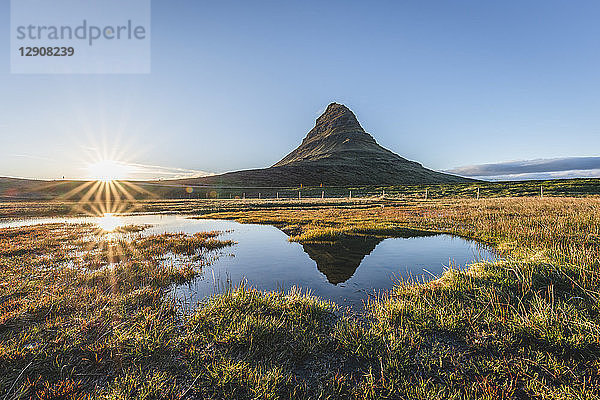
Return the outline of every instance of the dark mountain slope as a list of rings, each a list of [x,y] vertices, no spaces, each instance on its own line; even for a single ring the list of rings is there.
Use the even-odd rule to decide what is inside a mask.
[[[178,182],[189,184],[209,184],[239,186],[265,186],[288,187],[302,184],[306,186],[331,185],[339,186],[356,185],[432,184],[439,183],[467,182],[472,180],[427,169],[417,162],[410,161],[380,146],[370,134],[366,133],[353,113],[344,105],[332,103],[317,120],[315,126],[307,135],[298,147],[270,168],[246,170],[199,178],[182,180]]]

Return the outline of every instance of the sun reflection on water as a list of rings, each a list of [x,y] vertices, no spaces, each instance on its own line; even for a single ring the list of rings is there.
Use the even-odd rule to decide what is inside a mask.
[[[123,225],[123,222],[121,218],[117,216],[112,213],[104,213],[103,216],[98,218],[97,223],[100,229],[106,232],[113,232],[117,228]]]

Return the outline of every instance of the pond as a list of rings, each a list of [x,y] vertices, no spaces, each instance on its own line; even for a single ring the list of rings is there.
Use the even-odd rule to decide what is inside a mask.
[[[405,278],[421,281],[438,278],[448,266],[461,269],[472,262],[497,259],[493,251],[477,242],[445,234],[396,238],[387,238],[368,236],[348,236],[334,243],[301,244],[288,241],[288,236],[276,227],[268,225],[242,224],[228,220],[193,219],[178,215],[140,215],[69,218],[47,218],[0,222],[0,228],[60,222],[65,223],[95,223],[107,229],[125,225],[150,225],[142,234],[179,233],[193,234],[198,232],[218,230],[224,232],[221,238],[238,242],[234,246],[219,251],[216,260],[210,265],[203,267],[201,273],[191,282],[173,287],[171,293],[185,305],[193,306],[211,294],[218,293],[242,283],[260,290],[286,290],[296,286],[315,295],[335,302],[343,306],[362,308],[364,301],[369,297],[391,288],[398,279]],[[165,263],[182,262],[176,259],[165,259]]]

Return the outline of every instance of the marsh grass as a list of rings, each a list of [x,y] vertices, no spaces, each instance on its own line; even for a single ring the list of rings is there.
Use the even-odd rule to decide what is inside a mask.
[[[107,390],[115,379],[128,376],[131,370],[153,371],[151,375],[175,377],[179,373],[175,365],[180,352],[172,344],[180,325],[174,305],[165,299],[163,290],[173,283],[189,280],[197,271],[189,265],[165,267],[158,262],[163,253],[171,252],[201,256],[208,251],[230,245],[230,241],[218,241],[218,232],[209,232],[188,237],[180,235],[163,235],[134,238],[130,241],[106,241],[98,237],[97,229],[88,225],[67,225],[56,224],[3,230],[0,234],[0,390],[6,398],[63,398],[92,396]],[[90,264],[115,263],[104,268],[90,268]]]
[[[363,314],[350,314],[296,289],[287,293],[263,293],[244,286],[209,299],[189,316],[181,316],[164,294],[165,286],[188,279],[193,270],[160,268],[158,263],[144,260],[147,255],[177,250],[187,255],[210,251],[214,237],[208,234],[196,240],[203,244],[198,249],[188,236],[155,237],[152,242],[137,241],[138,250],[112,268],[101,268],[91,273],[76,268],[41,268],[45,265],[71,258],[74,248],[85,249],[85,225],[74,232],[55,226],[0,231],[0,274],[0,390],[8,398],[57,398],[74,397],[131,398],[374,399],[378,398],[589,399],[600,398],[600,238],[600,198],[511,198],[505,199],[409,201],[366,208],[309,208],[304,210],[270,207],[217,213],[204,216],[278,225],[299,241],[335,241],[344,234],[399,235],[410,230],[457,234],[493,245],[504,256],[496,262],[477,262],[464,271],[448,269],[439,280],[421,284],[399,280],[395,288],[377,299],[370,299]]]
[[[516,198],[512,199],[452,200],[425,201],[399,206],[389,206],[363,210],[311,210],[300,214],[284,210],[266,210],[225,215],[247,222],[260,223],[264,219],[283,227],[293,226],[295,241],[336,240],[346,234],[366,233],[388,235],[407,229],[448,233],[476,239],[493,246],[504,256],[502,261],[476,263],[463,272],[450,269],[439,280],[419,285],[402,282],[381,299],[370,303],[364,316],[341,318],[331,332],[346,359],[357,359],[354,379],[345,395],[358,398],[400,397],[409,398],[598,398],[600,394],[600,241],[600,199],[544,198]]]

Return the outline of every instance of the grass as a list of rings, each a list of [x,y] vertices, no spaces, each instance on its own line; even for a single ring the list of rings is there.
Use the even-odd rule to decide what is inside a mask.
[[[114,199],[114,194],[101,192],[101,196],[94,195],[92,200],[83,200],[86,189],[74,195],[68,195],[79,187],[86,188],[85,182],[67,181],[39,184],[37,189],[13,188],[9,182],[0,183],[0,218],[37,217],[72,215],[97,215],[99,211],[117,213],[159,213],[200,214],[215,212],[253,211],[267,209],[309,209],[348,208],[357,209],[418,202],[426,198],[435,200],[470,199],[489,199],[501,197],[539,197],[543,189],[543,197],[585,197],[600,196],[600,179],[572,179],[538,181],[480,182],[457,184],[381,186],[333,187],[244,188],[226,187],[173,187],[168,185],[164,188],[146,185],[142,182],[135,183],[136,190],[131,190],[131,197]]]
[[[350,385],[359,391],[346,393],[351,397],[435,397],[503,398],[526,397],[553,398],[595,398],[600,396],[600,323],[599,311],[600,287],[600,199],[523,198],[510,199],[430,201],[407,205],[359,210],[313,210],[300,213],[286,210],[268,210],[228,214],[213,214],[206,217],[222,217],[257,223],[267,221],[295,233],[293,240],[334,240],[341,235],[358,233],[387,234],[409,228],[450,233],[473,238],[492,244],[504,254],[505,261],[475,264],[465,272],[449,271],[440,280],[424,285],[399,284],[386,298],[371,304],[365,315],[358,319],[349,318],[341,328],[333,328],[334,335],[347,355],[358,359],[363,378]]]
[[[243,222],[276,224],[299,241],[336,240],[346,234],[402,235],[407,230],[445,232],[478,239],[495,246],[504,256],[502,261],[475,263],[465,271],[449,270],[440,279],[424,284],[401,282],[383,298],[370,302],[363,314],[347,314],[331,304],[295,289],[287,293],[264,293],[243,287],[210,299],[190,315],[181,315],[163,292],[171,283],[189,280],[196,269],[162,269],[156,261],[163,253],[176,251],[201,257],[212,248],[228,244],[212,234],[196,237],[174,235],[145,239],[133,233],[132,241],[104,249],[91,226],[81,225],[73,230],[60,225],[0,230],[0,392],[7,398],[235,398],[259,399],[480,398],[600,399],[600,198],[531,198],[479,199],[451,199],[398,201],[350,206],[272,206],[218,210],[203,217],[235,218]],[[112,268],[89,268],[92,262],[82,256],[69,268],[59,267],[72,260],[74,251],[90,251],[102,264],[118,253],[120,263]]]
[[[218,241],[216,231],[184,238],[179,235],[164,235],[133,238],[130,242],[109,240],[92,225],[67,226],[60,224],[1,230],[0,238],[0,392],[7,398],[58,398],[92,396],[106,390],[131,369],[150,369],[173,377],[179,374],[174,367],[178,352],[171,343],[179,329],[175,306],[165,299],[164,290],[173,283],[187,281],[198,271],[193,265],[161,265],[160,258],[167,253],[203,255],[209,250],[230,245],[229,241]]]
[[[268,200],[259,202],[264,206],[279,197],[280,202],[290,202],[300,198],[304,199],[335,198],[337,202],[343,201],[352,203],[348,197],[359,198],[385,196],[389,198],[424,198],[426,194],[430,199],[449,198],[476,198],[479,193],[480,198],[538,196],[542,189],[545,196],[576,197],[600,196],[600,178],[579,178],[573,179],[523,181],[458,183],[426,185],[370,186],[341,187],[337,186],[309,186],[303,185],[284,187],[243,187],[227,185],[209,185],[187,186],[180,183],[166,182],[162,183],[137,181],[119,183],[118,186],[126,188],[129,193],[127,197],[142,205],[161,203],[161,207],[170,207],[169,201],[164,199],[194,200],[198,203],[216,204],[218,199],[230,199],[243,207],[250,199],[255,202],[259,199]],[[86,194],[91,182],[62,180],[56,181],[37,181],[0,178],[0,200],[11,201],[25,201],[30,212],[33,207],[40,213],[47,213],[50,207],[62,212],[70,213],[70,208],[63,203],[50,201],[56,199],[82,201],[91,197]],[[121,197],[111,190],[107,191],[103,188],[99,188],[100,195],[93,198],[112,198]],[[42,199],[45,204],[39,204]]]

